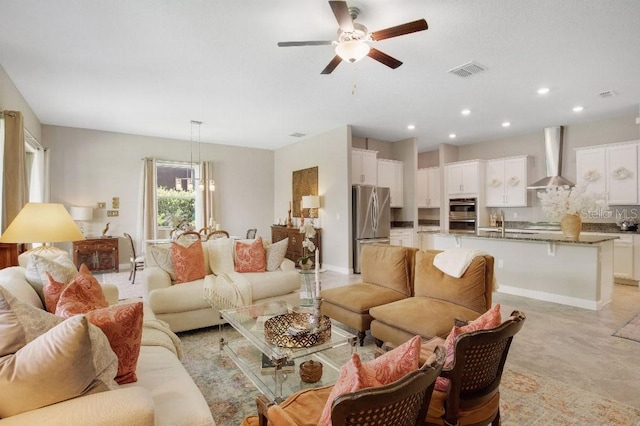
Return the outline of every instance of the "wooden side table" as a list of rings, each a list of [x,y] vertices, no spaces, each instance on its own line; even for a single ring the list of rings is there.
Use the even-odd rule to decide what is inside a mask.
[[[271,237],[272,243],[280,241],[288,237],[289,241],[285,257],[291,260],[297,264],[298,259],[302,257],[304,252],[303,250],[302,243],[304,239],[304,235],[300,232],[299,228],[295,227],[279,226],[275,225],[271,227],[272,232]],[[319,253],[320,264],[322,264],[322,253],[321,246],[322,241],[321,237],[322,233],[322,228],[316,228],[316,236],[311,239]]]
[[[104,272],[108,271],[115,272],[119,272],[118,238],[106,237],[97,237],[73,242],[73,251],[74,263],[78,269],[83,262],[92,272]]]

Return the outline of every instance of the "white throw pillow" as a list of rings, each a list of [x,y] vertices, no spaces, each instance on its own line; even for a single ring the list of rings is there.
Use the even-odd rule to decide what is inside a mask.
[[[266,255],[267,265],[266,270],[269,272],[276,271],[280,266],[285,257],[288,246],[289,241],[288,237],[284,239],[275,243],[269,245],[266,249]]]
[[[234,240],[227,238],[218,238],[206,242],[209,259],[209,265],[211,270],[214,274],[225,273],[230,273],[234,272]]]
[[[147,250],[148,253],[152,258],[156,265],[168,273],[172,281],[176,281],[176,277],[171,254],[171,245],[150,245]]]
[[[67,252],[55,247],[49,246],[37,248],[34,253],[26,252],[29,253],[25,273],[26,279],[36,291],[43,301],[43,296],[42,287],[47,282],[46,273],[43,279],[37,268],[37,259],[46,259],[56,263],[72,264],[75,271],[75,266],[71,260]]]

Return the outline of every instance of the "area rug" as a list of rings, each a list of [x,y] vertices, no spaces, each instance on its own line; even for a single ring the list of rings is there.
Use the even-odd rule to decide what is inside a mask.
[[[129,280],[130,271],[123,271],[125,272],[99,273],[95,273],[94,275],[100,283],[109,283],[117,286],[119,291],[119,299],[122,300],[132,298],[137,298],[142,297],[141,273],[137,272],[135,284],[132,284]]]
[[[501,383],[501,413],[503,425],[621,425],[640,426],[640,410],[540,375],[518,366],[507,363]],[[217,425],[240,425],[245,416],[256,414],[255,398],[260,394],[253,385],[235,365],[231,360],[219,351],[219,332],[217,327],[178,334],[183,342],[184,356],[182,362],[202,392],[210,408]],[[363,348],[358,348],[358,352],[365,361],[373,358],[374,343],[368,337]],[[351,353],[346,346],[336,357],[346,361]],[[229,326],[225,326],[222,333],[233,333]],[[294,376],[286,380],[300,380]]]
[[[629,321],[621,328],[613,334],[613,336],[627,339],[635,341],[640,343],[640,313],[639,313]]]

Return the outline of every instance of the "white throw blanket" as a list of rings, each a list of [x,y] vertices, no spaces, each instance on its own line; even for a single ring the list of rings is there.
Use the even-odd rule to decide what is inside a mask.
[[[436,267],[446,274],[459,279],[465,272],[475,257],[487,255],[487,253],[481,250],[465,248],[454,248],[445,250],[435,256],[433,263]],[[498,285],[494,274],[493,282],[492,283],[493,291],[497,291]]]
[[[466,270],[475,257],[485,255],[486,253],[478,249],[458,248],[454,248],[445,250],[434,257],[433,265],[446,274],[456,278],[460,278]]]
[[[203,286],[204,292],[204,298],[210,303],[212,307],[219,310],[224,309],[238,308],[252,304],[252,289],[250,284],[242,274],[235,272],[229,273],[218,273],[218,275],[206,275]]]
[[[167,323],[161,320],[156,319],[152,320],[145,320],[143,323],[143,330],[141,342],[141,345],[146,346],[159,346],[164,347],[176,355],[177,359],[181,359],[183,354],[181,341],[176,334],[171,331]]]

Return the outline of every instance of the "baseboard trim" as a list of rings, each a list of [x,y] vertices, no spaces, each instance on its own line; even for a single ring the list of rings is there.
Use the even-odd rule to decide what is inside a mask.
[[[600,310],[611,301],[593,301],[555,294],[505,285],[500,284],[497,292],[519,296],[526,297],[543,301],[561,304],[576,307],[592,310]]]

